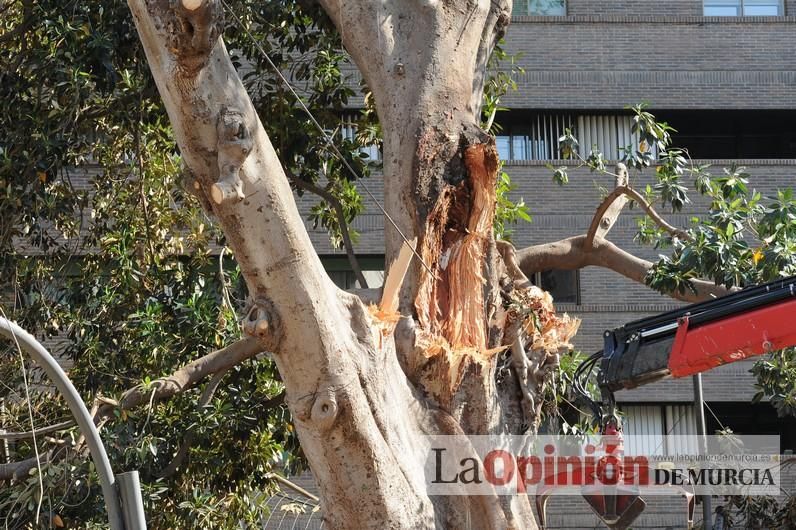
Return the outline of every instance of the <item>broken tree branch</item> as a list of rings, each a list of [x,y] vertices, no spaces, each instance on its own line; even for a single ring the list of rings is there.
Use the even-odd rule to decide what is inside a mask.
[[[645,285],[645,279],[653,264],[646,260],[637,257],[621,249],[606,239],[595,239],[589,249],[585,244],[587,236],[581,235],[558,241],[528,247],[518,251],[519,265],[523,272],[527,275],[546,270],[558,269],[563,270],[575,270],[590,266],[596,266],[612,270],[638,283]],[[690,302],[696,302],[726,295],[732,291],[704,280],[691,280],[696,293],[690,291],[665,293],[675,299]]]
[[[603,220],[607,218],[605,214],[616,200],[621,197],[625,196],[636,201],[645,213],[657,224],[667,232],[673,236],[684,240],[689,238],[688,233],[673,226],[660,216],[641,194],[629,186],[618,186],[608,195],[598,207],[585,238],[583,242],[585,251],[593,247],[597,234]],[[620,213],[617,210],[616,215]]]
[[[39,465],[50,461],[52,457],[54,450],[41,454],[38,459],[34,456],[21,461],[8,463],[4,464],[0,464],[0,481],[13,480],[27,477],[30,471]]]
[[[605,238],[618,219],[622,211],[629,200],[628,196],[624,194],[615,199],[602,216],[595,231],[594,237],[598,237]],[[627,167],[621,162],[616,164],[615,183],[615,187],[629,186],[629,177]],[[594,219],[591,224],[594,225]]]

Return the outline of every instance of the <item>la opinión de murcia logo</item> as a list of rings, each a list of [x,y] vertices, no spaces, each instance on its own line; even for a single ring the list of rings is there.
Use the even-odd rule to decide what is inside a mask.
[[[572,437],[548,437],[540,436],[529,447],[527,437],[433,437],[426,464],[426,478],[431,494],[476,494],[496,491],[501,494],[535,494],[542,488],[547,491],[557,487],[577,494],[583,486],[628,487],[647,489],[664,489],[674,487],[692,489],[698,494],[727,494],[776,495],[779,491],[779,475],[778,454],[750,454],[747,447],[736,454],[716,453],[716,459],[704,454],[679,451],[669,457],[661,450],[654,454],[630,454],[626,447],[649,447],[649,440],[636,440],[626,436],[624,443],[608,436],[595,441]],[[697,447],[690,438],[667,440],[669,447]],[[750,448],[755,449],[759,444],[754,442]]]

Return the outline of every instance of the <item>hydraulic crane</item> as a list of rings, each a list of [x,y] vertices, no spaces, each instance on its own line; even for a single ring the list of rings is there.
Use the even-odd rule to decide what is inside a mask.
[[[616,410],[615,391],[633,388],[669,377],[679,378],[704,372],[719,366],[796,345],[796,275],[739,291],[720,298],[691,305],[652,317],[634,321],[604,333],[604,349],[587,358],[576,370],[574,387],[587,403],[600,423],[602,434],[617,438],[616,444],[622,444],[622,425]],[[616,491],[607,495],[599,488],[584,489],[583,495],[603,522],[612,530],[624,530],[638,517],[645,507],[643,499],[632,491]],[[600,402],[595,401],[585,389],[586,382],[596,368],[601,397]],[[537,492],[537,506],[543,527],[545,523],[545,504],[552,490]],[[693,494],[684,489],[681,493],[686,497],[690,523],[693,518],[694,503]]]

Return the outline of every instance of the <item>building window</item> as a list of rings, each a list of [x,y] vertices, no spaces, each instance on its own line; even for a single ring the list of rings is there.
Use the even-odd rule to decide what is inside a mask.
[[[704,16],[782,16],[784,13],[784,8],[782,0],[704,0]]]
[[[633,131],[633,117],[629,115],[524,114],[518,113],[510,117],[512,121],[502,124],[502,132],[496,136],[497,151],[502,160],[510,161],[531,160],[560,160],[562,156],[558,140],[569,128],[578,140],[580,153],[583,157],[587,157],[592,150],[600,151],[607,160],[621,160],[626,156],[624,151],[628,146],[637,151],[639,146],[638,133]]]
[[[575,133],[579,143],[581,156],[587,157],[592,150],[599,151],[608,160],[622,160],[625,156],[625,148],[630,147],[636,152],[639,148],[639,142],[638,133],[633,131],[633,117],[629,115],[579,115],[577,119]],[[657,156],[653,145],[652,155]]]
[[[580,294],[579,271],[575,270],[552,270],[535,273],[530,279],[533,284],[548,292],[556,303],[580,304]]]
[[[534,16],[566,16],[566,0],[518,0],[514,2],[513,14],[516,16],[523,16],[527,15]]]
[[[672,141],[674,146],[688,150],[690,156],[695,159],[796,159],[796,132],[792,126],[796,121],[796,110],[759,110],[713,110],[665,111],[654,112],[658,118],[672,125],[676,130],[672,135]]]
[[[566,129],[573,129],[575,124],[573,116],[566,114],[536,114],[530,115],[502,126],[502,132],[496,136],[496,143],[499,155],[502,160],[540,160],[561,159],[561,154],[557,140],[563,135]]]
[[[341,131],[343,138],[352,142],[357,143],[357,116],[353,114],[344,114],[342,117]],[[378,145],[372,144],[370,145],[366,145],[359,148],[360,153],[364,154],[366,160],[371,162],[380,161],[382,158],[382,154]]]
[[[622,404],[620,408],[624,414],[624,432],[626,436],[625,447],[628,454],[637,455],[645,454],[654,455],[692,454],[697,450],[696,425],[696,414],[693,404],[670,404],[634,405]]]

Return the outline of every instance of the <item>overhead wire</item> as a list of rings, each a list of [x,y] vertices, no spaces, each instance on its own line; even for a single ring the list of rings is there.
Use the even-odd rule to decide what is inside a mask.
[[[590,356],[579,364],[573,375],[573,387],[582,400],[586,403],[598,420],[602,417],[602,407],[592,397],[586,388],[588,384],[588,379],[593,371],[596,364],[603,356],[603,351],[602,350]]]

